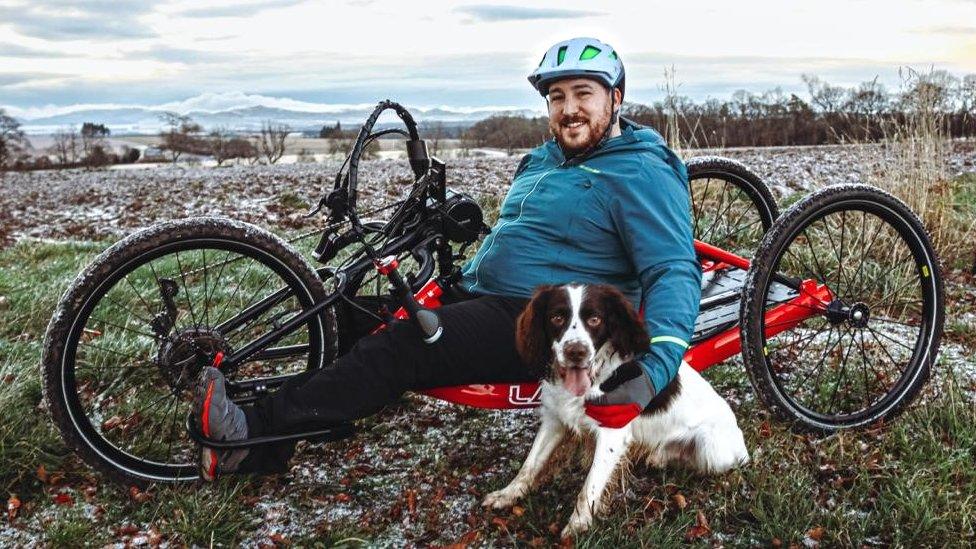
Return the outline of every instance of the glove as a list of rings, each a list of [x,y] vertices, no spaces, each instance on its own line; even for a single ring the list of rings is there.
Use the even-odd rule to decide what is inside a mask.
[[[622,428],[639,415],[644,408],[650,403],[656,393],[650,378],[644,368],[637,361],[630,361],[618,367],[616,371],[599,386],[604,393],[602,396],[586,401],[584,405],[586,414],[597,421],[600,426],[612,428]]]

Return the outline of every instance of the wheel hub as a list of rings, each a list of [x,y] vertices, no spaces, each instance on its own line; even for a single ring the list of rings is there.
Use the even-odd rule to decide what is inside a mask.
[[[867,304],[861,302],[857,302],[849,306],[844,303],[840,300],[833,300],[827,307],[825,311],[827,320],[833,325],[838,325],[844,323],[857,328],[864,328],[867,324],[870,317],[870,309]]]
[[[859,302],[851,306],[849,310],[849,314],[848,323],[852,326],[859,328],[862,328],[866,326],[870,317],[870,309],[865,303]]]
[[[205,327],[191,327],[171,335],[160,348],[157,359],[157,364],[163,376],[174,392],[179,392],[190,387],[204,367],[210,365],[218,352],[229,353],[230,347],[227,341],[220,333]]]

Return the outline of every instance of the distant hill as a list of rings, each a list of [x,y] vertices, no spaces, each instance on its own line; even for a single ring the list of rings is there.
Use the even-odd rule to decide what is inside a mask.
[[[358,127],[370,113],[371,108],[344,108],[331,112],[310,112],[263,106],[251,106],[211,112],[207,111],[193,111],[185,113],[208,130],[217,127],[226,127],[233,131],[252,131],[260,129],[262,122],[268,120],[289,125],[293,131],[317,131],[325,124],[334,124],[337,120],[344,126],[352,128]],[[155,134],[163,127],[159,116],[165,111],[161,109],[135,107],[79,110],[52,116],[21,119],[25,131],[30,134],[50,133],[65,126],[79,126],[86,121],[104,124],[115,134]],[[451,126],[466,126],[493,115],[500,114],[538,116],[543,113],[527,109],[517,109],[503,110],[488,108],[453,109],[444,107],[424,109],[408,107],[419,124],[442,122]]]

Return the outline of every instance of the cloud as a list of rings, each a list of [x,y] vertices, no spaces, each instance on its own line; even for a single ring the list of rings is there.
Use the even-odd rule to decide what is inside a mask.
[[[536,8],[519,6],[478,4],[456,8],[455,12],[471,16],[473,21],[493,22],[506,21],[515,21],[553,19],[563,19],[606,15],[606,12],[556,8]]]
[[[959,36],[969,36],[976,37],[976,26],[956,25],[943,25],[941,26],[934,26],[915,29],[913,32],[924,34],[948,35]]]
[[[74,57],[74,55],[61,52],[27,47],[7,42],[0,42],[0,57],[13,58],[53,58]]]
[[[160,45],[156,45],[147,49],[126,51],[123,56],[127,59],[144,59],[189,64],[226,61],[233,59],[238,60],[242,58],[242,54],[234,53],[199,50]]]
[[[50,81],[63,78],[67,75],[61,75],[48,73],[32,72],[26,72],[24,73],[0,73],[0,88],[5,88],[13,86],[20,86],[39,81]]]
[[[237,17],[248,17],[267,10],[288,7],[302,3],[306,0],[262,0],[257,2],[228,6],[194,8],[178,12],[177,15],[194,18]]]
[[[157,34],[148,26],[139,21],[142,16],[152,12],[153,8],[146,2],[125,0],[111,1],[94,0],[90,2],[74,2],[62,0],[52,0],[44,3],[7,6],[0,6],[0,20],[12,26],[18,33],[32,37],[54,40],[141,38],[153,37]]]

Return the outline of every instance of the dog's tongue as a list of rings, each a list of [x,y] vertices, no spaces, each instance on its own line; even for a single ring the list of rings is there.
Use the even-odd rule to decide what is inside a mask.
[[[576,368],[569,368],[566,372],[563,378],[564,387],[571,393],[577,396],[583,396],[590,387],[590,381],[588,369]]]

